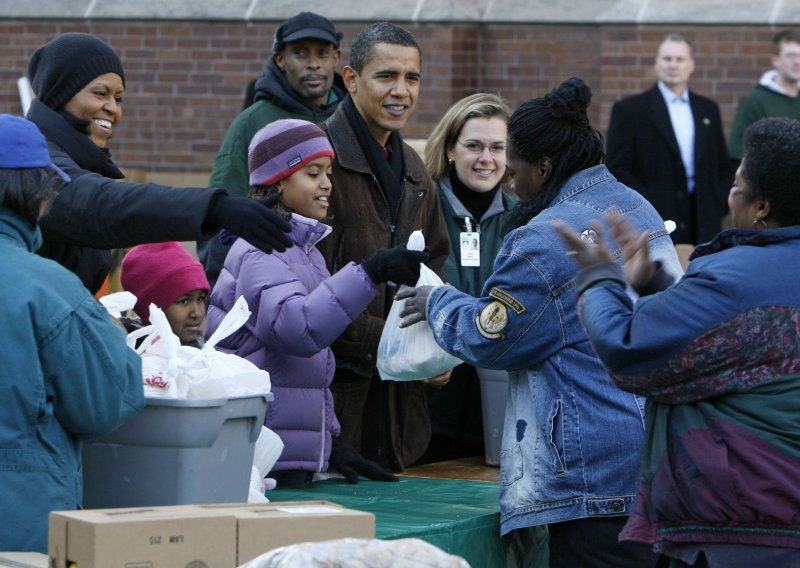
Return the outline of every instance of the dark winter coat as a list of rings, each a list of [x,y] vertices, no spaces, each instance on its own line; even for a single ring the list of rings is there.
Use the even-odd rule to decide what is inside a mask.
[[[71,126],[64,117],[38,101],[33,101],[27,116],[44,133],[53,162],[71,177],[72,181],[64,186],[48,213],[40,221],[45,245],[38,251],[41,256],[53,259],[76,274],[93,294],[99,290],[111,267],[111,255],[108,249],[128,247],[149,242],[188,241],[210,234],[202,229],[212,198],[219,190],[192,188],[172,188],[151,183],[131,183],[118,180],[122,175],[105,152],[93,144],[88,137]]]
[[[733,179],[718,104],[689,90],[689,99],[695,126],[695,177],[694,196],[688,193],[686,173],[677,140],[673,130],[666,103],[657,85],[647,91],[619,101],[613,106],[607,139],[607,167],[618,180],[642,194],[655,208],[662,217],[676,222],[678,228],[672,235],[673,242],[696,244],[711,240],[721,229],[721,221],[727,210],[727,197]],[[692,217],[691,199],[697,215]]]
[[[331,273],[350,262],[359,262],[381,249],[405,243],[414,230],[423,230],[430,256],[427,264],[440,275],[449,251],[449,241],[435,187],[420,157],[410,146],[403,144],[405,171],[399,205],[396,211],[390,211],[387,199],[370,167],[341,104],[324,125],[336,153],[333,163],[332,183],[334,190],[330,198],[329,220],[334,232],[319,246]],[[430,419],[421,382],[383,382],[375,371],[377,348],[394,291],[382,284],[374,300],[333,345],[338,367],[332,386],[336,405],[336,413],[342,426],[341,440],[354,450],[391,468],[402,469],[420,457],[430,441]]]

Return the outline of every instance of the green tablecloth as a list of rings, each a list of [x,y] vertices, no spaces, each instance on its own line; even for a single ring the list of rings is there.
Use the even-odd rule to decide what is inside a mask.
[[[304,488],[275,489],[266,494],[271,502],[307,500],[328,500],[349,508],[370,512],[376,516],[376,536],[381,539],[420,538],[449,553],[463,557],[475,568],[505,567],[505,546],[499,535],[499,486],[493,483],[457,480],[402,477],[398,483],[390,483],[362,480],[356,485],[347,484],[343,479],[331,479],[314,483]]]

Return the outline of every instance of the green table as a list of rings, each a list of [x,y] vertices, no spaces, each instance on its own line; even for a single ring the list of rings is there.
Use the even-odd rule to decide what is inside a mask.
[[[505,546],[499,534],[499,487],[496,483],[443,479],[401,477],[398,483],[376,482],[362,479],[357,485],[351,485],[339,478],[316,482],[304,488],[276,489],[267,493],[270,502],[313,500],[328,500],[349,508],[370,512],[376,516],[376,536],[381,539],[420,538],[449,553],[463,557],[475,568],[505,567]]]

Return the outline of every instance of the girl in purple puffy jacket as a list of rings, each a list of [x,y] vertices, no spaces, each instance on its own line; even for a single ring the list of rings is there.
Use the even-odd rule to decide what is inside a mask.
[[[380,251],[360,264],[350,263],[331,276],[316,245],[332,231],[324,222],[331,192],[330,173],[334,152],[323,130],[308,121],[286,119],[273,122],[256,133],[248,149],[251,198],[264,198],[290,222],[293,245],[283,252],[264,253],[240,237],[234,241],[210,298],[206,336],[212,334],[239,296],[244,295],[252,314],[246,325],[218,345],[219,349],[242,356],[270,373],[275,401],[270,405],[265,424],[280,436],[286,448],[270,474],[281,487],[308,483],[315,473],[335,468],[351,483],[356,483],[360,474],[372,479],[391,481],[398,479],[335,440],[340,432],[329,387],[336,365],[329,345],[360,315],[376,294],[376,285],[387,281],[412,285],[418,280],[420,263],[428,258],[425,252],[409,251],[403,246]]]

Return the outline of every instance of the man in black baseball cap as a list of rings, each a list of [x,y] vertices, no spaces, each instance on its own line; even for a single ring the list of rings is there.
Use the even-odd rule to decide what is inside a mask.
[[[302,12],[284,21],[277,29],[272,48],[274,52],[281,52],[286,44],[305,39],[317,39],[332,44],[338,49],[343,36],[342,32],[337,32],[331,21],[324,17],[312,12]]]
[[[255,83],[255,102],[243,110],[230,126],[217,155],[210,180],[211,187],[224,187],[233,195],[247,195],[249,191],[247,152],[249,144],[256,132],[268,124],[280,119],[299,119],[317,123],[324,122],[334,111],[346,93],[341,75],[335,71],[341,53],[339,49],[343,34],[337,31],[329,19],[313,12],[301,12],[280,24],[276,30],[272,46],[272,52],[262,75]],[[230,246],[222,243],[217,236],[198,242],[198,255],[205,268],[210,284],[214,285]]]

